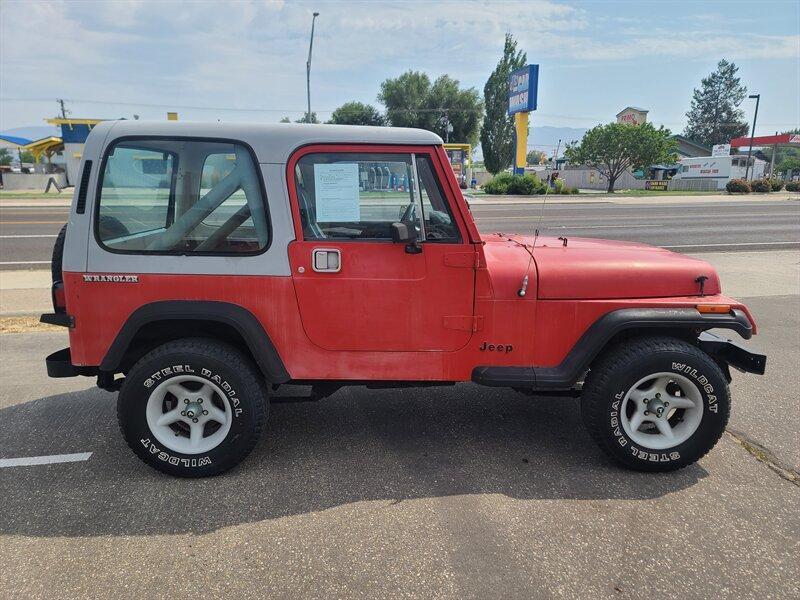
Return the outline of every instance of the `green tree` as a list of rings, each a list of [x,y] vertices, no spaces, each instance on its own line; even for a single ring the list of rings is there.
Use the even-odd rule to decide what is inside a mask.
[[[723,59],[718,63],[716,71],[701,80],[701,87],[694,89],[690,111],[686,113],[688,121],[683,135],[708,146],[727,143],[733,138],[747,135],[749,129],[743,110],[739,108],[747,93],[747,89],[736,75],[739,68],[733,63]]]
[[[480,134],[481,145],[487,170],[495,174],[508,167],[512,162],[514,155],[514,127],[513,118],[507,114],[508,106],[508,78],[511,72],[527,64],[527,57],[525,53],[517,50],[517,43],[511,34],[506,33],[503,55],[484,86],[485,115]]]
[[[320,122],[317,117],[316,112],[311,112],[311,117],[309,122],[308,116],[304,112],[303,116],[295,121],[297,123],[306,123],[319,124]]]
[[[35,163],[35,157],[33,153],[29,151],[22,151],[20,157],[21,162],[24,163]]]
[[[387,79],[381,85],[381,90],[377,98],[386,108],[386,118],[393,127],[417,127],[432,130],[435,117],[427,111],[425,103],[426,98],[430,91],[431,83],[429,78],[424,72],[409,71],[394,79]]]
[[[374,106],[354,101],[345,103],[333,111],[329,123],[343,125],[347,124],[354,125],[381,126],[385,124],[385,118]]]
[[[775,166],[775,173],[784,173],[789,175],[796,170],[800,170],[800,156],[788,156]]]
[[[7,166],[11,164],[12,160],[12,156],[7,149],[0,149],[0,166]]]
[[[544,152],[537,150],[532,150],[527,153],[526,159],[527,165],[537,165],[542,164],[545,159],[546,161],[546,156]]]
[[[649,122],[637,126],[620,123],[611,123],[606,125],[599,125],[589,130],[584,136],[580,143],[568,144],[564,156],[570,164],[584,164],[599,171],[608,181],[608,192],[612,194],[617,179],[628,169],[646,168],[654,164],[671,164],[677,161],[677,156],[674,152],[677,143],[670,138],[671,132],[662,126],[657,129]]]
[[[394,79],[387,79],[382,83],[378,99],[386,108],[386,117],[391,126],[400,127],[416,127],[435,132],[444,139],[449,137],[451,141],[470,143],[476,143],[483,106],[478,93],[474,88],[461,89],[458,81],[444,74],[431,83],[430,78],[423,72],[409,71]],[[448,123],[453,131],[448,134]]]
[[[459,81],[445,74],[440,76],[434,81],[426,98],[424,104],[429,115],[434,118],[433,131],[443,138],[453,142],[475,144],[478,139],[479,128],[483,111],[483,103],[477,91],[473,88],[463,89],[459,88]],[[448,133],[448,123],[453,129]]]

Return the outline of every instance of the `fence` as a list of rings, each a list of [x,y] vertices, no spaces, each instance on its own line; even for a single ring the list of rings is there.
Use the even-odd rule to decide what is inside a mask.
[[[673,179],[669,181],[667,190],[688,191],[714,191],[718,189],[717,179]]]
[[[559,171],[559,178],[563,179],[566,185],[570,187],[576,187],[584,189],[589,189],[606,190],[608,187],[608,180],[595,169],[565,169]],[[635,178],[629,171],[625,171],[615,182],[615,189],[645,189],[645,180]]]

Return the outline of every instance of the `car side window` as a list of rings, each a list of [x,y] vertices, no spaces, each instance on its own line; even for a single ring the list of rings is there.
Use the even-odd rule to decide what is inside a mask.
[[[429,157],[408,154],[336,153],[314,153],[303,156],[297,163],[295,169],[295,182],[304,238],[315,240],[391,241],[391,224],[403,221],[418,231],[421,239],[433,242],[460,242],[460,237],[435,174]],[[420,197],[423,202],[420,216]]]
[[[261,183],[253,156],[244,145],[230,142],[165,138],[126,140],[114,144],[106,154],[100,187],[95,227],[98,242],[107,249],[116,252],[150,254],[251,254],[263,251],[269,245],[269,222]]]
[[[391,224],[404,221],[420,230],[420,223],[415,208],[414,170],[411,154],[322,153],[304,155],[295,166],[295,183],[304,235],[305,239],[358,240],[391,240]]]

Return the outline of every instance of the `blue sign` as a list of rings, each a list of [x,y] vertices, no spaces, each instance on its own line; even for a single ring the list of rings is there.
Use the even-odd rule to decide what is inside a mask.
[[[537,109],[538,73],[539,65],[533,64],[514,71],[509,75],[509,99],[508,114],[511,115],[520,112],[528,112]]]

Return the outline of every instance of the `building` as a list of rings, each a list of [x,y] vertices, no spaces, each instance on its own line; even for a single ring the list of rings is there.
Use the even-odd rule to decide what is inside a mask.
[[[649,111],[645,109],[630,106],[625,108],[616,115],[617,122],[635,125],[643,124],[647,122],[647,115]]]
[[[689,158],[711,156],[712,152],[711,148],[683,136],[679,135],[673,135],[672,138],[677,144],[676,152],[680,158]]]
[[[47,122],[61,127],[61,139],[63,143],[68,185],[75,185],[79,178],[79,169],[85,143],[90,131],[94,126],[103,121],[100,119],[84,119],[62,118],[55,118],[53,119],[47,119]]]

